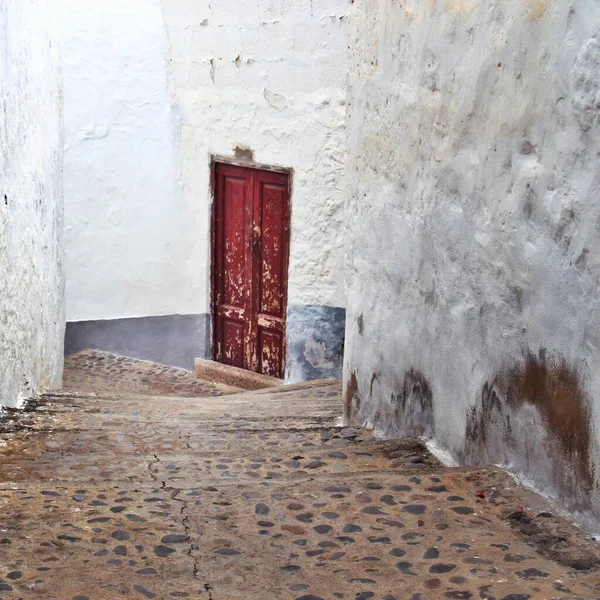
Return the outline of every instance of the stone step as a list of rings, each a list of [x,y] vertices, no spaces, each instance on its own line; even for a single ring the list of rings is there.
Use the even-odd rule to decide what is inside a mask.
[[[211,360],[195,358],[194,370],[196,377],[200,379],[252,391],[261,389],[278,387],[284,385],[284,380],[249,371],[236,367],[219,363]]]

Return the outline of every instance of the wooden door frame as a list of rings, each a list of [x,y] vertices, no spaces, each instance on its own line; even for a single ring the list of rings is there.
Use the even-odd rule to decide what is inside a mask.
[[[239,159],[217,155],[210,155],[210,194],[211,199],[210,222],[210,250],[209,254],[210,268],[210,323],[211,327],[210,336],[211,359],[216,360],[216,345],[215,326],[217,314],[216,307],[217,296],[216,291],[216,244],[217,240],[216,223],[216,203],[217,181],[216,174],[217,166],[221,164],[264,171],[279,173],[287,175],[288,181],[288,204],[287,208],[288,220],[288,236],[287,253],[284,258],[286,277],[284,283],[284,290],[283,313],[285,317],[285,334],[283,344],[283,367],[285,372],[287,343],[287,314],[288,298],[289,264],[292,236],[291,226],[292,222],[292,197],[294,172],[292,168],[283,167],[258,163],[245,159]]]

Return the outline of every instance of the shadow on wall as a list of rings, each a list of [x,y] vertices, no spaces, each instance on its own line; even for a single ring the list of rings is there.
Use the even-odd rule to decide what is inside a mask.
[[[523,475],[536,488],[560,499],[569,510],[584,513],[591,510],[595,483],[593,459],[596,448],[592,431],[590,402],[584,391],[580,374],[562,359],[548,358],[543,350],[537,355],[529,352],[515,365],[501,372],[484,385],[477,404],[469,411],[462,450],[457,457],[462,464],[501,464]],[[347,375],[344,400],[346,421],[360,424],[368,419],[374,427],[392,437],[434,437],[434,400],[432,388],[422,373],[410,369],[399,378],[390,402],[382,402],[376,386],[378,375],[373,373],[367,393],[360,394],[360,375],[353,371]]]

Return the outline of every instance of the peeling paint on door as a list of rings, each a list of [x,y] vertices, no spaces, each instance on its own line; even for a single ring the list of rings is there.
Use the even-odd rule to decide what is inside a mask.
[[[285,357],[285,327],[289,241],[289,178],[288,174],[218,163],[215,169],[214,259],[214,356],[217,361],[276,377],[283,378]]]

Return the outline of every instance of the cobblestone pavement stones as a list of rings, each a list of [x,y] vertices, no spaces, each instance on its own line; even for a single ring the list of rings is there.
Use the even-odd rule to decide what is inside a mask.
[[[241,391],[237,388],[199,379],[191,372],[183,369],[125,357],[97,350],[85,350],[66,357],[63,382],[64,390],[88,393],[109,393],[144,394],[185,397],[214,397]]]
[[[562,518],[552,515],[544,500],[520,488],[502,471],[492,468],[443,468],[417,441],[379,441],[367,431],[334,427],[342,405],[340,383],[320,382],[206,399],[66,392],[40,398],[21,413],[11,412],[0,438],[0,599],[34,598],[68,600],[130,599],[358,600],[495,599],[499,600],[600,598],[600,556],[596,544]]]

